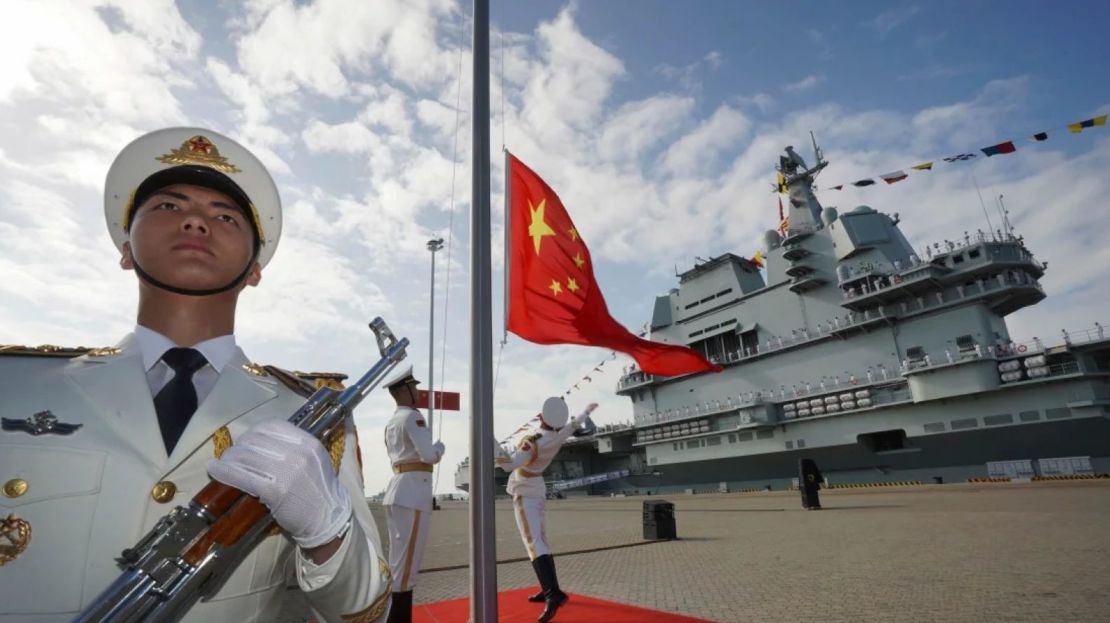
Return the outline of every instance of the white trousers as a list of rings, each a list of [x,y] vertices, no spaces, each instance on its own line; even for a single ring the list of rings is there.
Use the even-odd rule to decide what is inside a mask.
[[[405,592],[413,589],[418,575],[429,530],[431,513],[401,506],[385,505],[390,544],[389,553],[389,564],[393,580],[392,592]]]
[[[545,498],[514,496],[513,501],[515,518],[521,537],[529,556],[533,560],[540,556],[551,554],[551,550],[547,542],[545,532]]]

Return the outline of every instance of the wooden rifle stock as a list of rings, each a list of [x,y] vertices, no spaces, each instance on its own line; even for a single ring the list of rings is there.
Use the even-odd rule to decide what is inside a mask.
[[[201,506],[216,519],[212,525],[183,556],[184,560],[190,564],[197,565],[209,552],[214,544],[228,549],[253,530],[259,522],[264,520],[273,525],[268,508],[257,498],[246,494],[235,488],[216,481],[211,481],[193,498],[193,502]]]

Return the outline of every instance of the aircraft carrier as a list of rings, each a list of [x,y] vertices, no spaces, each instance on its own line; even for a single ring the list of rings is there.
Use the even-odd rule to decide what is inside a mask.
[[[789,202],[783,225],[762,235],[763,272],[756,261],[728,253],[702,262],[678,276],[678,286],[653,301],[651,340],[690,346],[725,368],[723,372],[664,378],[629,369],[620,378],[615,392],[630,399],[633,424],[604,429],[566,445],[547,472],[550,491],[594,494],[727,491],[790,486],[800,458],[814,458],[829,483],[948,482],[987,477],[1030,478],[1056,475],[1110,472],[1110,344],[1101,325],[1078,331],[1047,327],[1044,335],[1015,343],[1008,330],[1005,317],[1047,297],[1039,281],[1046,270],[1002,214],[1002,228],[953,233],[955,237],[914,250],[900,229],[900,218],[862,205],[843,212],[819,203],[813,178],[828,164],[815,144],[812,168],[790,147],[777,165]],[[466,462],[456,470],[456,486],[467,490]]]

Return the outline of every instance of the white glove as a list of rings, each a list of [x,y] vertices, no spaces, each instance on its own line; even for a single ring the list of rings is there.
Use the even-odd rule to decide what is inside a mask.
[[[580,428],[588,419],[590,414],[598,407],[598,403],[590,403],[585,409],[584,411],[574,418],[575,426]]]
[[[208,473],[212,478],[257,497],[269,508],[275,521],[301,548],[309,549],[326,544],[338,536],[352,515],[350,496],[336,476],[328,453],[316,438],[286,421],[274,419],[257,424],[246,432],[219,458],[208,462]]]
[[[445,446],[440,440],[434,443],[433,447],[438,458],[439,456],[441,459],[445,452]]]

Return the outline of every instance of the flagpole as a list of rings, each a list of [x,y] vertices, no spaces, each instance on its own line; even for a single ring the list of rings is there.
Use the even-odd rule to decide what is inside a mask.
[[[473,0],[472,180],[470,278],[471,285],[470,446],[470,622],[475,623],[495,623],[497,618],[496,545],[495,539],[492,371],[493,357],[491,285],[489,74],[489,0]]]
[[[504,220],[503,287],[503,335],[501,341],[502,346],[507,343],[507,328],[509,317],[510,256],[509,258],[511,234],[511,209],[512,205],[511,196],[511,185],[510,154],[503,144],[502,148],[504,159]]]

